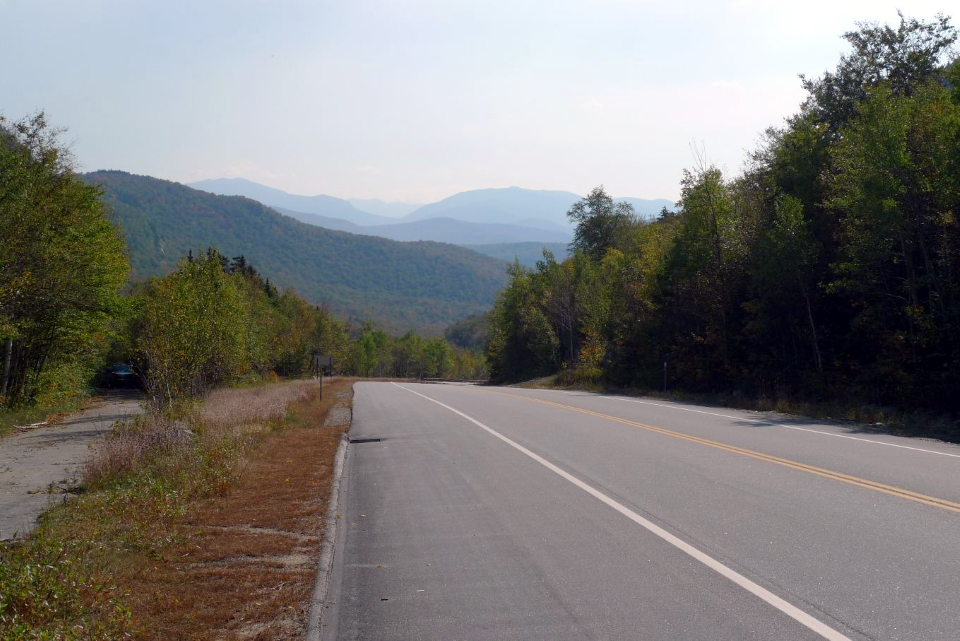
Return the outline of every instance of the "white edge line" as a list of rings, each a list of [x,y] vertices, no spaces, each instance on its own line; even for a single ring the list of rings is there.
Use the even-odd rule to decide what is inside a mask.
[[[770,420],[749,418],[749,417],[729,415],[654,402],[616,396],[612,396],[565,392],[561,393],[581,396],[585,395],[647,405],[676,410],[696,413],[756,423],[763,423],[794,430],[841,438],[914,451],[956,458],[960,458],[960,454],[956,454],[920,448],[856,437],[778,423]]]
[[[443,407],[481,428],[549,469],[657,536],[700,562],[823,637],[832,641],[851,641],[848,637],[830,627],[737,572],[697,549],[572,475],[489,427],[453,407],[396,383],[391,384]]]

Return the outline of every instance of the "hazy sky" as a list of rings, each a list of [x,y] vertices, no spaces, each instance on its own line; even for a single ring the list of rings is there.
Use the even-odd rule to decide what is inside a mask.
[[[846,45],[839,36],[860,21],[897,22],[896,7],[924,20],[951,7],[924,0],[808,0],[532,2],[517,0],[368,2],[357,0],[283,2],[279,1],[0,0],[0,114],[13,119],[43,108],[57,126],[65,126],[82,169],[119,169],[184,182],[217,177],[244,177],[295,193],[427,202],[467,189],[511,186],[584,192],[601,183],[615,196],[676,198],[682,169],[692,165],[691,142],[703,143],[709,160],[735,173],[763,130],[793,113],[804,96],[797,74],[817,75],[835,66]]]

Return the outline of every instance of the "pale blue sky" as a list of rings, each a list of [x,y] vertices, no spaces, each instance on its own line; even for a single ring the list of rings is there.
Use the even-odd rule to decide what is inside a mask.
[[[942,2],[870,0],[628,2],[619,0],[526,2],[521,0],[364,2],[61,0],[0,0],[0,113],[13,120],[42,107],[67,133],[82,169],[121,169],[183,182],[220,177],[244,177],[295,193],[427,202],[467,189],[512,186],[585,192],[602,182],[613,195],[676,199],[682,168],[692,166],[691,141],[704,144],[709,159],[734,174],[762,131],[795,111],[804,95],[796,74],[818,75],[835,65],[846,44],[839,37],[859,20],[895,23],[897,5],[908,15],[930,20],[937,11],[950,12]]]

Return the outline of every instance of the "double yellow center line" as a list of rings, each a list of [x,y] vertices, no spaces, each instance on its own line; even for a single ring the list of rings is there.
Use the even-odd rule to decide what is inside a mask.
[[[787,459],[682,433],[633,421],[619,417],[564,404],[516,394],[491,390],[491,393],[564,409],[673,437],[760,460],[871,490],[960,514],[960,503],[934,497],[900,488]]]

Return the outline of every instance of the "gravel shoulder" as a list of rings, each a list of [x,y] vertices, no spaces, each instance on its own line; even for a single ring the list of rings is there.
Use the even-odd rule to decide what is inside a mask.
[[[61,422],[24,431],[0,440],[0,541],[25,535],[33,528],[40,513],[52,503],[67,495],[78,486],[84,463],[95,440],[111,430],[116,421],[126,419],[141,412],[141,396],[139,392],[125,390],[106,393],[97,406],[74,414]]]

